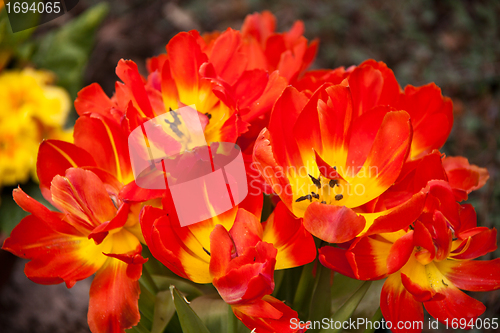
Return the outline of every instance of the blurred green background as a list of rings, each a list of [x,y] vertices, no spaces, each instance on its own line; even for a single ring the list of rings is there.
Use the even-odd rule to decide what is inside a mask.
[[[411,1],[389,0],[326,0],[320,1],[208,0],[170,1],[148,0],[113,0],[109,1],[82,0],[70,13],[37,28],[31,38],[35,42],[20,49],[21,56],[35,52],[32,61],[59,74],[59,83],[66,87],[73,97],[80,88],[93,82],[99,82],[110,96],[114,90],[114,83],[117,79],[114,70],[119,58],[133,59],[145,74],[145,59],[163,52],[166,44],[178,31],[196,29],[201,31],[224,30],[228,27],[239,28],[247,14],[268,9],[277,16],[278,31],[288,30],[296,19],[304,21],[306,30],[305,35],[308,39],[320,38],[319,54],[312,68],[333,68],[358,64],[368,58],[383,61],[393,70],[401,86],[411,84],[416,86],[434,82],[453,100],[455,120],[451,135],[443,150],[448,156],[463,155],[472,163],[488,169],[490,178],[485,187],[471,195],[469,201],[476,207],[479,225],[500,228],[500,118],[500,0],[465,1],[455,0],[415,0]],[[70,32],[60,33],[72,19],[81,17],[87,9],[101,2],[107,2],[109,6],[108,14],[99,26],[75,26]],[[482,318],[495,318],[500,316],[500,291],[473,294],[489,308]],[[65,58],[75,60],[70,67],[60,66],[60,59],[49,61],[46,55],[54,52],[52,48],[66,50]],[[0,293],[0,324],[10,323],[4,310],[13,304]],[[86,332],[84,311],[83,324],[61,329],[55,326],[46,332]],[[15,215],[0,221],[6,230],[10,230],[16,220]],[[11,202],[3,198],[3,210],[10,210]],[[8,196],[12,188],[3,188],[3,194]],[[499,251],[484,258],[499,257]],[[70,323],[75,319],[65,318],[63,322]],[[33,332],[43,332],[35,327]],[[9,332],[19,332],[12,328]]]

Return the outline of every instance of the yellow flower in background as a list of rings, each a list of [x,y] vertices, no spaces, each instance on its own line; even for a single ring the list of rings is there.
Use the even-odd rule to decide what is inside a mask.
[[[70,109],[70,97],[64,89],[52,85],[55,76],[49,72],[27,68],[20,71],[4,71],[0,73],[0,186],[13,185],[27,181],[30,175],[35,176],[35,164],[38,147],[41,141],[48,138],[68,141],[72,141],[71,130],[64,130],[63,127]]]

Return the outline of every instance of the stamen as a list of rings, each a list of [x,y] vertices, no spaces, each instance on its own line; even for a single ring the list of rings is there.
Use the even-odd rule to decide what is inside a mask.
[[[316,192],[311,192],[312,197],[315,198],[319,200],[319,194],[314,193]]]
[[[326,204],[326,201],[321,201],[321,204]]]
[[[332,189],[336,184],[338,187],[338,180],[330,180],[329,185]]]
[[[208,250],[203,247],[202,248],[210,257],[211,255],[211,254]]]
[[[338,201],[342,200],[343,199],[343,195],[342,194],[338,194],[335,196],[335,200]]]
[[[316,187],[321,188],[321,184],[320,175],[317,180],[316,178],[315,178],[309,174],[308,174],[315,186],[316,184]]]
[[[307,194],[309,195],[298,197],[300,198],[296,199],[296,202],[300,202],[305,200],[309,200],[312,201],[312,197],[311,194]]]
[[[213,117],[212,116],[210,113],[206,112],[207,113],[204,113],[207,117],[209,120]]]

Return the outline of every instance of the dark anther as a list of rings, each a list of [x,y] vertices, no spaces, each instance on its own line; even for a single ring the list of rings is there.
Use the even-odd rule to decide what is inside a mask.
[[[205,252],[210,256],[211,256],[211,254],[208,250],[203,247],[202,247]]]
[[[256,257],[254,257],[253,259],[254,263],[256,261]]]
[[[309,195],[298,197],[300,198],[296,199],[296,202],[300,202],[306,200],[310,200],[311,202],[312,198],[311,194],[307,194]]]
[[[314,193],[316,192],[311,192],[312,197],[315,198],[319,200],[319,194]]]
[[[174,123],[176,124],[180,124],[182,123],[179,119],[177,113],[173,112],[175,113],[172,113],[172,115],[174,119]]]
[[[442,280],[443,285],[447,286],[449,285],[445,283],[443,279]]]
[[[169,111],[173,111],[174,110],[170,107],[169,106]]]
[[[321,201],[321,204],[326,204],[326,201]]]
[[[335,185],[338,185],[338,180],[330,180],[329,185],[332,189]]]
[[[321,188],[321,182],[320,177],[317,179],[312,176],[309,174],[308,174],[314,184],[315,185],[319,188]]]
[[[412,230],[414,230],[414,227],[411,225],[409,225],[409,229]]]
[[[338,194],[335,196],[335,200],[338,201],[342,200],[343,199],[343,195],[342,194]]]
[[[213,117],[212,116],[210,113],[206,112],[207,113],[204,113],[207,117],[209,120]]]
[[[337,170],[335,165],[333,168],[335,170]]]
[[[457,237],[453,237],[452,240],[453,241],[455,241],[459,239]]]

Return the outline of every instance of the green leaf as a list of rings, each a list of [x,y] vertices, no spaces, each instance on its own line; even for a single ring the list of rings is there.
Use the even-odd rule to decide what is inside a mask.
[[[352,315],[363,298],[370,286],[372,282],[370,281],[365,281],[362,285],[330,318],[330,322],[343,322],[349,319]],[[325,328],[318,332],[321,333],[325,333],[340,332],[344,329],[340,328],[340,329],[331,328]]]
[[[229,333],[244,332],[248,332],[248,330],[234,315],[230,306],[222,300],[218,293],[211,293],[213,294],[204,295],[193,300],[190,304],[192,308],[200,318],[209,331],[214,332],[225,332]]]
[[[170,286],[173,285],[183,293],[187,295],[191,299],[203,295],[203,292],[199,289],[197,285],[196,285],[190,281],[177,277],[170,277],[164,276],[152,275],[152,278],[156,285],[159,290],[169,290]]]
[[[309,310],[310,300],[313,293],[314,283],[314,277],[312,273],[314,265],[318,262],[314,261],[304,266],[302,272],[294,299],[292,308],[298,312],[299,318],[309,318]]]
[[[309,319],[313,321],[320,321],[324,318],[328,318],[331,314],[331,287],[330,283],[332,271],[329,269],[318,263],[317,266],[317,270],[314,287],[311,299],[309,313],[310,314]],[[318,331],[313,329],[309,332],[316,332]]]
[[[174,304],[170,290],[159,291],[155,298],[154,316],[152,326],[151,333],[161,333],[163,332],[173,316],[175,312],[175,308]]]
[[[383,316],[381,312],[380,306],[370,321],[373,323],[371,328],[367,328],[364,332],[365,333],[374,333],[376,329],[374,323],[382,320]]]
[[[76,98],[77,93],[81,88],[83,84],[83,73],[93,46],[97,27],[109,11],[109,5],[105,3],[101,3],[89,9],[79,16],[56,31],[48,33],[37,42],[38,47],[33,56],[32,60],[37,67],[47,69],[53,71],[58,77],[58,84],[67,89],[73,100]]]
[[[181,296],[175,286],[171,286],[170,289],[171,293],[178,316],[182,329],[183,333],[210,333],[199,317],[192,309],[187,302],[185,298]]]

